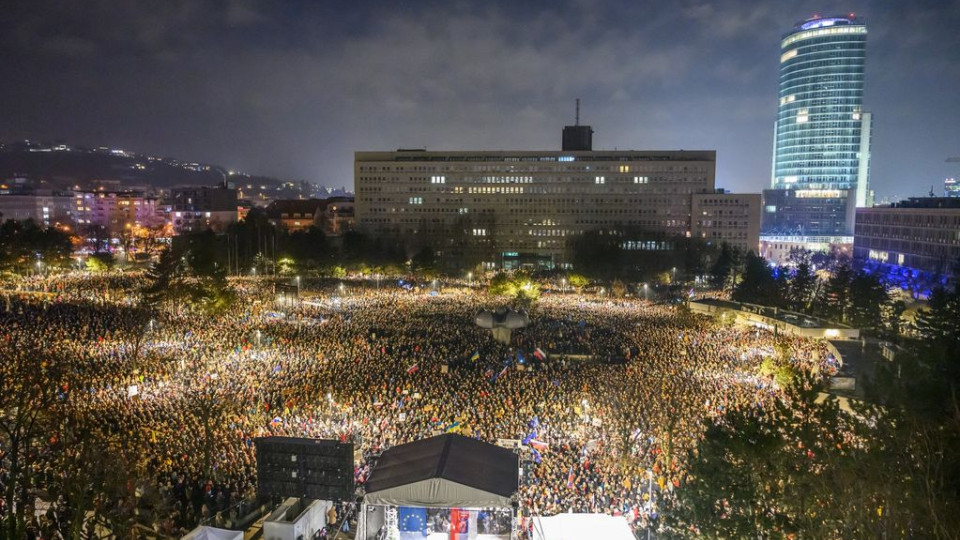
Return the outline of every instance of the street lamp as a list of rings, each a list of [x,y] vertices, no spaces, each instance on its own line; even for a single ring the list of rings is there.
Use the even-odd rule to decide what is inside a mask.
[[[675,282],[676,280],[676,271],[677,271],[676,267],[673,267],[672,270],[672,282]]]
[[[342,295],[344,291],[344,284],[341,282],[339,285],[339,290]]]
[[[376,275],[377,289],[379,292],[380,288],[380,282],[381,276],[378,272]]]
[[[561,287],[561,291],[565,291],[566,285],[566,278],[562,278],[561,282],[562,286]]]
[[[645,301],[648,301],[648,284],[644,282],[643,286]]]
[[[472,272],[468,272],[468,281],[471,286],[472,286],[472,280],[473,274]]]
[[[652,490],[653,472],[649,467],[646,471],[648,478],[648,510],[647,533],[647,539],[650,540],[650,531],[651,525],[649,516],[652,514],[653,506]]]
[[[257,342],[258,348],[261,344],[261,332],[259,329],[257,330],[256,331]]]

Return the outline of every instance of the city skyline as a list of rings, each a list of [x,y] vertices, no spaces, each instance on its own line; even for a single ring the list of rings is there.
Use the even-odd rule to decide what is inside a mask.
[[[16,105],[0,123],[0,140],[42,139],[94,146],[103,144],[217,164],[251,173],[306,179],[330,186],[351,185],[354,150],[423,147],[433,150],[560,149],[558,127],[572,122],[574,98],[583,98],[581,122],[595,127],[595,148],[718,150],[717,185],[739,192],[758,192],[769,185],[779,59],[774,46],[793,24],[814,14],[857,13],[868,21],[870,37],[864,108],[875,116],[871,187],[880,199],[924,194],[957,170],[946,158],[960,154],[953,128],[960,105],[948,82],[960,80],[955,54],[960,39],[949,31],[960,21],[960,5],[931,1],[915,2],[905,11],[877,2],[794,2],[779,7],[734,0],[718,2],[685,2],[671,9],[644,4],[566,2],[548,10],[545,3],[476,5],[463,3],[371,4],[353,9],[292,3],[271,11],[255,3],[168,3],[161,7],[44,3],[14,6],[4,24],[0,55],[16,83],[4,86],[2,100]]]

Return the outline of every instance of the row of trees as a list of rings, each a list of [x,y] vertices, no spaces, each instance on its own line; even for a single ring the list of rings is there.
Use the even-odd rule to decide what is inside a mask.
[[[732,291],[732,298],[737,301],[787,309],[866,329],[880,329],[899,335],[902,326],[901,318],[906,306],[902,301],[892,301],[886,285],[880,277],[863,269],[855,270],[849,260],[840,259],[827,264],[826,278],[816,273],[809,253],[797,253],[792,267],[772,267],[762,258],[749,251],[743,258],[725,245],[711,271],[711,284],[717,288],[726,288]]]
[[[0,224],[0,270],[26,274],[48,269],[69,266],[72,247],[70,235],[52,227],[44,227],[32,220],[20,221],[8,220]]]

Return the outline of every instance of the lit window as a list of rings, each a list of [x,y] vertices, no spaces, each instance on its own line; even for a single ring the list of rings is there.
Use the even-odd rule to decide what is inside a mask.
[[[647,184],[649,179],[648,177],[644,176],[634,176],[633,180],[635,184]]]
[[[422,197],[410,197],[408,201],[410,205],[422,205],[423,201]]]
[[[605,177],[601,176],[597,176],[596,178],[595,176],[595,184],[599,185],[604,184],[605,184]]]
[[[786,52],[781,55],[781,63],[785,62],[790,59],[796,57],[798,53],[797,49],[793,49],[791,50]]]

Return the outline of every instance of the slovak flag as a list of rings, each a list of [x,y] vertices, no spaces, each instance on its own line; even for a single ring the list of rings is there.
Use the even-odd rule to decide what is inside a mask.
[[[574,470],[572,465],[569,470],[567,481],[567,487],[572,489],[573,485],[574,475],[573,470]]]
[[[415,373],[419,368],[419,367],[418,363],[414,363],[413,365],[409,367],[406,371],[408,375]]]
[[[541,452],[546,451],[549,447],[548,443],[534,439],[528,441],[529,446],[534,449]]]
[[[544,352],[538,347],[537,347],[533,353],[535,357],[542,361],[545,360],[546,356]]]

